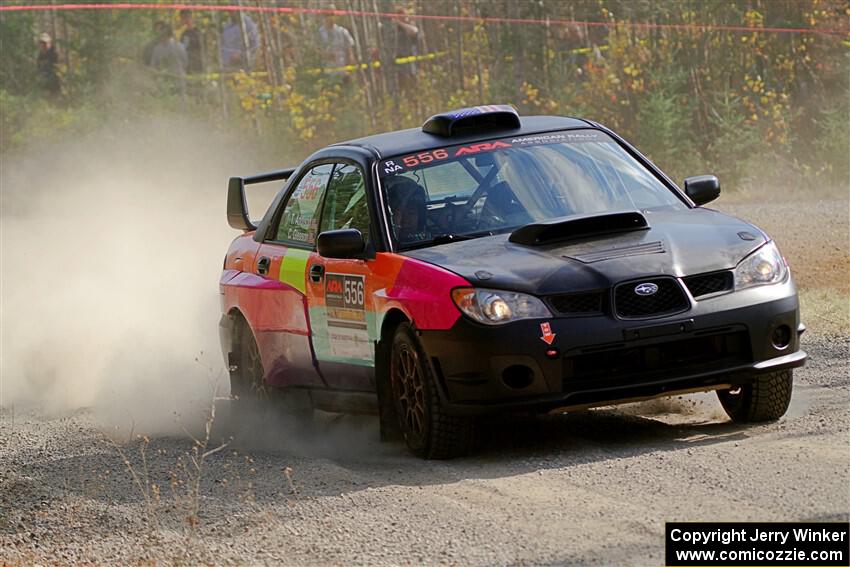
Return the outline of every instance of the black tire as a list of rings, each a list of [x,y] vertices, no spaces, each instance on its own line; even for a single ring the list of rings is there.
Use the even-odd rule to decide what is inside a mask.
[[[309,423],[313,416],[312,406],[302,400],[297,400],[287,395],[283,390],[268,385],[265,381],[265,374],[258,346],[251,330],[247,323],[240,319],[235,323],[233,351],[236,355],[236,367],[230,371],[231,395],[237,408],[241,411],[253,413],[279,412],[294,418],[301,424]]]
[[[755,376],[754,382],[729,390],[718,390],[717,394],[720,402],[727,414],[734,422],[743,423],[749,423],[771,421],[777,420],[785,414],[790,403],[793,385],[793,371],[788,369]]]
[[[466,455],[473,445],[474,423],[470,418],[446,414],[442,408],[436,382],[424,351],[416,337],[410,324],[402,323],[395,329],[390,350],[389,375],[393,401],[400,428],[410,450],[418,456],[427,459],[446,459]]]
[[[257,343],[250,328],[245,321],[240,319],[235,322],[233,352],[235,356],[235,368],[231,369],[230,376],[231,396],[237,400],[250,401],[269,401],[271,393],[264,380],[264,370]]]

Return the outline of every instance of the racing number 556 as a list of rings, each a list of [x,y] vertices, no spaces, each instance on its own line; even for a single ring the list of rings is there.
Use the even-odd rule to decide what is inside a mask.
[[[344,302],[346,306],[355,306],[359,307],[364,305],[364,280],[360,278],[356,279],[352,279],[346,278],[344,284]]]
[[[414,155],[407,156],[401,159],[406,167],[415,167],[421,164],[426,164],[436,160],[446,159],[448,156],[447,150],[443,149],[439,149],[429,152],[425,152]]]

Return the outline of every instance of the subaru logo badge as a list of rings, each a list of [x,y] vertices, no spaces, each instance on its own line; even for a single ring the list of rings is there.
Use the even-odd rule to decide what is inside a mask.
[[[638,285],[633,289],[635,293],[640,296],[649,296],[655,294],[658,290],[658,285],[651,283],[642,283]]]

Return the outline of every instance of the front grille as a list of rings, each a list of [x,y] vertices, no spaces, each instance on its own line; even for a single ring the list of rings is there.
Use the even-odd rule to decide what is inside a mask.
[[[723,292],[731,290],[733,286],[733,275],[731,271],[722,271],[692,276],[682,279],[693,297],[695,298],[711,294]]]
[[[689,307],[689,302],[677,281],[672,278],[656,278],[624,283],[617,285],[614,293],[615,308],[617,315],[624,318],[637,318],[668,314],[684,311]],[[640,295],[634,290],[638,286],[646,283],[658,286],[657,291],[650,295]]]
[[[602,312],[603,292],[591,292],[557,295],[548,298],[549,304],[558,315],[597,314]]]
[[[672,372],[683,375],[732,367],[749,363],[752,359],[749,338],[746,331],[732,332],[728,332],[688,338],[664,343],[629,347],[621,344],[611,349],[565,357],[563,378],[565,391],[584,380],[592,380],[598,386],[641,378],[666,375]]]

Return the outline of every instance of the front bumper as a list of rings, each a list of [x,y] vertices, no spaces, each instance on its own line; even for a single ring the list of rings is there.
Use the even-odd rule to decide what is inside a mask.
[[[719,389],[750,382],[756,374],[804,365],[806,353],[800,350],[799,336],[805,328],[800,324],[798,298],[790,277],[785,283],[748,289],[694,302],[690,311],[666,317],[628,321],[608,315],[521,321],[497,327],[481,325],[462,317],[449,331],[422,331],[420,337],[433,367],[445,409],[458,415],[504,411],[545,411],[557,408],[591,407],[681,393]],[[791,330],[790,342],[782,349],[774,345],[772,339],[775,329],[784,326]],[[555,337],[551,345],[542,339],[541,323],[548,322]]]

